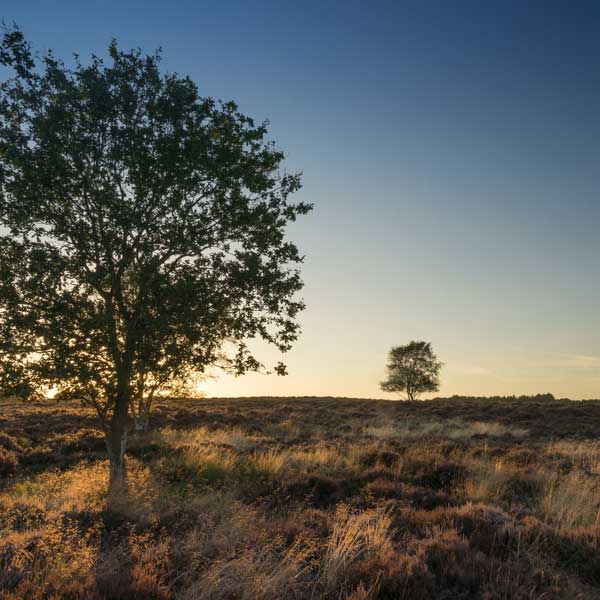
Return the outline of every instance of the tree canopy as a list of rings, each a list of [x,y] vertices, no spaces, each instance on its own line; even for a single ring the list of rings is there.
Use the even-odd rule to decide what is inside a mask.
[[[160,51],[147,56],[138,49],[123,52],[113,40],[106,59],[94,55],[87,65],[76,54],[70,67],[51,53],[36,55],[19,29],[5,29],[0,49],[0,65],[8,75],[0,83],[0,358],[0,384],[28,391],[56,388],[60,397],[75,397],[96,408],[107,433],[107,445],[115,478],[123,474],[128,409],[148,405],[155,393],[187,380],[215,363],[238,374],[265,368],[249,349],[248,340],[259,338],[286,352],[300,333],[296,317],[304,305],[296,296],[302,285],[298,267],[303,257],[286,236],[286,225],[312,208],[306,203],[290,203],[290,196],[301,187],[300,175],[282,172],[284,154],[267,138],[267,123],[258,124],[240,112],[236,104],[200,96],[197,85],[188,78],[160,71]],[[273,369],[284,374],[283,363]]]
[[[439,387],[439,372],[444,363],[439,362],[433,351],[430,343],[422,341],[411,341],[408,345],[394,347],[390,350],[387,367],[387,378],[381,385],[382,390],[389,392],[405,392],[408,400],[415,400],[421,393],[437,391]]]

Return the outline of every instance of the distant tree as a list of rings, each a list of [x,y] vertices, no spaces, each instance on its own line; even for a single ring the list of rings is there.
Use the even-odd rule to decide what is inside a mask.
[[[439,372],[443,364],[437,360],[430,343],[422,341],[411,341],[409,344],[392,348],[389,353],[387,369],[387,379],[381,383],[382,390],[388,392],[405,392],[408,400],[415,400],[421,393],[437,391],[439,387]]]
[[[302,285],[297,266],[303,258],[285,235],[287,224],[312,206],[287,200],[300,186],[299,175],[280,173],[284,155],[266,140],[267,128],[240,113],[233,102],[221,103],[201,96],[192,80],[159,71],[160,54],[144,55],[140,50],[122,51],[113,40],[107,61],[95,56],[84,66],[76,54],[70,68],[51,54],[35,55],[19,29],[5,29],[0,48],[0,64],[8,75],[0,84],[0,234],[0,312],[0,371],[12,386],[18,373],[19,390],[56,388],[59,398],[77,398],[96,409],[106,434],[111,484],[124,482],[129,410],[144,421],[156,393],[171,391],[216,363],[237,374],[265,368],[248,349],[246,340],[260,338],[286,352],[300,331],[295,318],[304,305],[295,296]],[[274,371],[284,375],[285,366],[279,362]]]

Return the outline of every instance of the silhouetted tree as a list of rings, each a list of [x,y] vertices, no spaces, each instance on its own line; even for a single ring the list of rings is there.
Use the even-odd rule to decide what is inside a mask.
[[[0,63],[10,75],[0,84],[0,224],[5,228],[0,240],[0,369],[7,374],[20,373],[24,388],[58,389],[58,397],[79,398],[96,409],[106,434],[111,484],[124,481],[128,412],[134,406],[137,418],[145,419],[154,395],[177,385],[216,363],[238,374],[265,368],[248,349],[246,340],[260,337],[285,352],[297,338],[300,329],[295,319],[303,304],[294,297],[302,285],[296,265],[303,259],[285,236],[286,225],[311,209],[309,204],[288,202],[289,195],[301,188],[299,175],[279,173],[284,155],[266,140],[267,128],[240,113],[233,102],[221,103],[200,96],[196,85],[188,78],[160,73],[160,53],[144,56],[140,50],[122,51],[113,40],[107,61],[95,56],[85,66],[76,54],[70,68],[51,54],[35,55],[19,29],[7,29],[0,48]],[[286,367],[279,362],[274,371],[283,374]]]
[[[408,400],[415,400],[421,393],[437,391],[439,387],[439,372],[443,364],[437,360],[430,343],[422,341],[411,341],[409,344],[392,348],[389,353],[387,369],[387,380],[381,383],[382,390],[389,392],[405,392]]]

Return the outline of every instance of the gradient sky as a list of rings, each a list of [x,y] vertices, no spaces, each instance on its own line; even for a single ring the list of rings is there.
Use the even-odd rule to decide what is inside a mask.
[[[306,256],[302,339],[286,357],[289,377],[253,375],[220,378],[205,385],[213,395],[321,395],[385,397],[379,389],[389,348],[416,338],[430,341],[445,364],[440,394],[513,394],[547,392],[575,398],[600,397],[600,5],[599,1],[377,1],[145,1],[2,0],[0,18],[17,23],[38,49],[52,48],[58,56],[103,54],[112,36],[124,47],[164,48],[164,68],[192,76],[204,95],[236,100],[245,114],[270,119],[272,136],[287,154],[288,169],[304,171],[304,188],[297,198],[315,203],[315,210],[289,231]],[[259,355],[268,361],[279,358],[266,348]]]

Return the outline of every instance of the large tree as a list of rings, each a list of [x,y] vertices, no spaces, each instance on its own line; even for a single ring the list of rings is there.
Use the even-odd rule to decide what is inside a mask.
[[[302,284],[297,268],[303,257],[286,237],[286,225],[312,208],[304,203],[289,203],[289,196],[300,188],[300,176],[281,172],[283,155],[267,138],[267,128],[240,113],[233,102],[221,103],[202,96],[190,78],[160,72],[160,54],[145,55],[139,50],[123,51],[111,42],[106,60],[93,56],[85,66],[76,54],[70,67],[50,53],[36,55],[20,31],[5,29],[0,50],[0,62],[6,75],[0,86],[0,379],[22,390],[57,389],[59,396],[77,398],[97,409],[106,434],[111,484],[124,481],[128,414],[132,406],[143,420],[154,394],[185,381],[217,363],[237,373],[265,368],[250,351],[247,341],[258,337],[286,352],[300,333],[296,317],[304,305],[295,297]],[[280,362],[274,369],[282,374],[286,369]]]
[[[413,341],[403,346],[393,347],[389,353],[387,369],[387,379],[380,384],[383,391],[390,392],[405,392],[408,400],[415,400],[421,393],[437,391],[439,387],[439,371],[443,365],[434,353],[430,343],[422,341]]]

